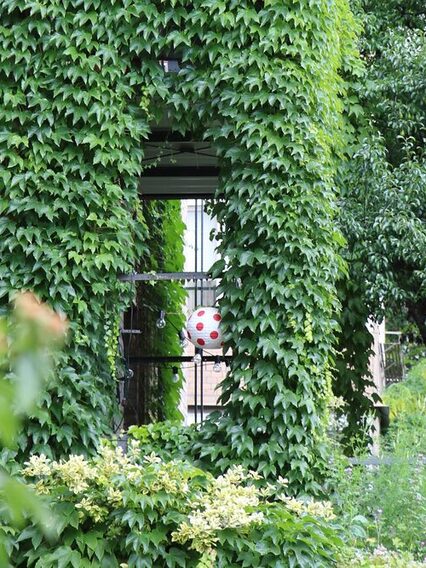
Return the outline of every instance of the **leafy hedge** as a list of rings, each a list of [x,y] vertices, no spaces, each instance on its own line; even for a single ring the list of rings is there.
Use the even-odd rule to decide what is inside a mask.
[[[184,462],[176,461],[165,462],[153,454],[145,456],[134,441],[125,457],[118,449],[103,445],[98,456],[87,461],[81,456],[71,456],[68,460],[53,462],[43,456],[32,456],[22,474],[33,481],[37,492],[50,498],[56,518],[57,540],[52,542],[44,538],[37,527],[30,525],[19,534],[11,560],[14,568],[24,567],[51,568],[59,566],[117,568],[214,566],[226,568],[232,566],[269,567],[328,567],[333,563],[338,549],[342,545],[329,503],[301,502],[286,496],[286,480],[279,480],[267,490],[256,489],[257,474],[244,472],[242,468],[234,467],[224,475],[216,478]]]

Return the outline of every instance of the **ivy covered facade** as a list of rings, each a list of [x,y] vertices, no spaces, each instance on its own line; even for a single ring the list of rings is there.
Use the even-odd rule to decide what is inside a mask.
[[[215,147],[221,170],[214,210],[221,227],[217,242],[223,259],[214,268],[215,276],[221,279],[221,309],[226,343],[235,353],[230,372],[223,385],[224,415],[205,422],[198,452],[221,469],[236,460],[268,476],[282,474],[296,486],[314,490],[325,458],[324,431],[332,370],[337,303],[336,282],[345,267],[338,253],[343,241],[336,228],[335,162],[345,143],[345,124],[342,118],[345,84],[340,75],[356,62],[354,24],[346,0],[250,1],[48,0],[4,0],[0,7],[0,78],[2,105],[0,192],[0,293],[4,304],[15,290],[30,289],[68,316],[72,326],[69,344],[60,363],[60,382],[49,391],[23,438],[22,451],[55,455],[92,450],[99,436],[109,434],[114,412],[116,383],[113,370],[119,317],[133,296],[128,284],[118,282],[118,274],[131,272],[140,258],[149,256],[150,227],[144,218],[137,190],[146,140],[152,124],[165,112],[176,132],[198,132]],[[166,74],[158,60],[175,53],[183,60],[179,74]]]

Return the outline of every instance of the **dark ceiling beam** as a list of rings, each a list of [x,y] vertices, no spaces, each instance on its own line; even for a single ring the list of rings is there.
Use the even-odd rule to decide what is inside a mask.
[[[219,174],[219,168],[215,166],[198,166],[195,165],[191,166],[159,166],[145,170],[145,172],[141,177],[142,182],[145,178],[159,177],[209,177],[216,178]]]
[[[169,128],[154,128],[150,133],[148,139],[149,142],[190,142],[199,141],[203,142],[200,136],[194,136],[194,133],[188,133],[182,134],[178,132],[170,130]]]
[[[209,192],[197,191],[198,192],[190,193],[144,193],[140,196],[144,201],[161,200],[177,200],[200,199],[204,199],[206,200],[211,199],[214,195],[213,191]]]

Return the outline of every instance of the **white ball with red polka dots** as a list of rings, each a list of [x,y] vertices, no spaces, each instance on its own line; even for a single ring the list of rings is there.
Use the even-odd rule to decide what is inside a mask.
[[[211,307],[199,307],[192,313],[187,322],[187,335],[190,341],[197,347],[207,349],[217,349],[223,347],[223,340],[221,330],[220,328],[221,316],[217,308]]]

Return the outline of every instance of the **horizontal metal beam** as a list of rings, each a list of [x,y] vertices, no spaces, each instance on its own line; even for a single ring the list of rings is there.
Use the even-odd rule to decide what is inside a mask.
[[[175,199],[190,199],[201,198],[212,199],[216,192],[218,184],[218,177],[213,177],[201,176],[197,177],[191,176],[161,177],[143,177],[139,179],[139,192],[142,199],[147,199],[151,198],[158,199],[164,199],[168,198]]]
[[[129,356],[129,363],[162,363],[185,362],[193,362],[193,356]],[[216,362],[218,356],[210,355],[202,355],[202,362]],[[220,356],[220,361],[223,362],[228,363],[232,360],[232,356]]]
[[[212,199],[214,192],[202,193],[201,191],[196,193],[144,193],[140,196],[144,201],[161,200],[173,200],[208,199]]]
[[[129,282],[138,281],[160,281],[183,280],[207,280],[212,277],[206,272],[173,272],[171,273],[145,273],[125,274],[119,275],[118,279],[121,281],[131,281]]]

